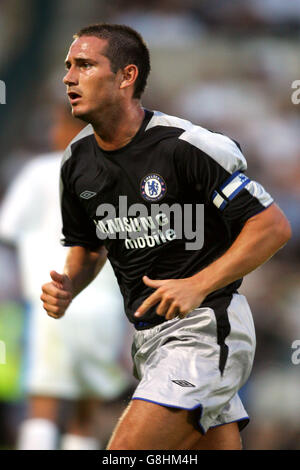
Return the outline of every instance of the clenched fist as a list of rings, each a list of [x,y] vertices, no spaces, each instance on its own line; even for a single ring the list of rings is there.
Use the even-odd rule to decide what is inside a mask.
[[[48,315],[56,319],[62,317],[70,304],[72,300],[72,282],[66,274],[60,274],[55,271],[51,271],[50,274],[52,282],[47,283],[42,286],[42,294],[40,298],[43,302],[43,307],[46,311]]]

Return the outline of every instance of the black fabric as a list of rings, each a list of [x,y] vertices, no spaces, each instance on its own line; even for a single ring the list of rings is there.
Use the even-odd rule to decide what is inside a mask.
[[[213,309],[216,318],[217,328],[217,342],[220,346],[219,367],[222,376],[224,371],[226,364],[228,356],[229,350],[228,346],[225,341],[227,336],[230,334],[230,324],[227,309],[232,299],[232,295],[216,298],[209,303],[209,307]]]
[[[218,258],[230,247],[247,219],[265,208],[245,188],[221,211],[212,202],[212,194],[231,176],[216,160],[186,141],[179,139],[185,130],[175,126],[155,126],[145,130],[154,113],[146,110],[143,123],[139,131],[130,143],[121,149],[108,152],[100,149],[93,134],[78,140],[71,147],[72,155],[62,164],[61,175],[63,189],[61,202],[63,223],[64,244],[68,246],[79,245],[95,249],[104,243],[123,295],[126,314],[137,329],[144,329],[165,321],[164,317],[158,316],[153,306],[139,321],[134,316],[135,312],[141,304],[154,290],[143,283],[142,278],[145,274],[152,279],[186,278],[195,274]],[[138,203],[144,205],[150,213],[152,201],[146,200],[142,193],[142,187],[145,177],[153,173],[158,175],[166,185],[165,192],[157,204],[179,204],[184,214],[184,204],[192,204],[194,210],[197,204],[204,204],[204,246],[198,250],[186,249],[186,237],[162,240],[158,234],[154,246],[150,246],[150,242],[147,238],[147,231],[141,232],[140,244],[149,243],[144,246],[135,246],[133,242],[118,238],[102,240],[98,238],[99,231],[96,227],[105,217],[96,215],[99,205],[110,204],[115,208],[117,219],[120,215],[119,196],[126,196],[128,206]],[[208,306],[213,299],[225,297],[236,291],[242,282],[241,279],[209,295],[205,300],[204,304]],[[87,199],[81,196],[86,190],[96,195]],[[126,221],[122,219],[128,230],[131,219]]]

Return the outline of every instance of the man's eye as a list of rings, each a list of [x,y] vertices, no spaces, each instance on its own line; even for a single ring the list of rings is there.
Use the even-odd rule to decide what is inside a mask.
[[[89,63],[83,63],[82,66],[84,68],[88,68],[92,65]]]

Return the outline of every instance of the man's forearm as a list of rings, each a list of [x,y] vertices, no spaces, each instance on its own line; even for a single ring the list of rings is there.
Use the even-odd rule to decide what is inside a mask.
[[[249,273],[264,263],[272,256],[288,241],[291,236],[291,230],[288,221],[277,206],[274,204],[261,213],[249,219],[245,224],[238,237],[226,253],[214,262],[192,277],[195,281],[199,282],[200,289],[207,295],[216,290],[222,288]]]
[[[65,262],[64,273],[68,276],[72,283],[72,295],[73,299],[77,295],[89,284],[93,281],[105,263],[107,258],[107,251],[103,246],[97,251],[92,251],[86,248],[77,246],[70,248]]]

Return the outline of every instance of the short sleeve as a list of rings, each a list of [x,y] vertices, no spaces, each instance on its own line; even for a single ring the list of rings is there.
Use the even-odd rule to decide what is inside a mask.
[[[272,197],[267,192],[260,183],[251,180],[246,173],[247,165],[246,160],[238,144],[226,136],[195,126],[194,131],[184,132],[180,138],[176,151],[176,157],[180,172],[185,178],[187,185],[193,188],[201,195],[201,199],[205,204],[212,205],[218,212],[220,216],[230,223],[244,224],[246,220],[267,208],[274,202]]]
[[[92,249],[97,249],[104,243],[96,236],[96,227],[91,219],[80,204],[76,195],[69,189],[64,177],[64,172],[62,166],[60,178],[60,198],[62,218],[63,227],[62,228],[62,236],[61,243],[65,246],[81,246]]]

